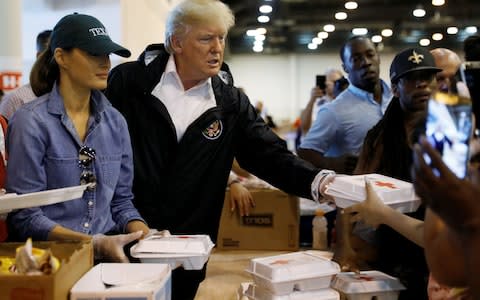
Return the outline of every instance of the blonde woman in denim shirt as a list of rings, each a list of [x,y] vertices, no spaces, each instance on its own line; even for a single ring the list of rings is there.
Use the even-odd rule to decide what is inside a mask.
[[[132,203],[133,159],[127,124],[119,112],[114,109],[101,91],[106,88],[110,63],[109,54],[113,53],[125,57],[130,56],[130,52],[111,40],[104,26],[95,18],[87,15],[71,14],[61,19],[53,30],[49,48],[39,58],[32,69],[30,80],[34,92],[39,98],[27,104],[14,114],[10,121],[7,142],[9,155],[7,190],[20,194],[84,184],[90,184],[82,198],[52,205],[20,210],[9,215],[8,222],[11,237],[21,241],[31,236],[34,240],[93,240],[96,259],[128,262],[122,246],[139,238],[150,230]]]

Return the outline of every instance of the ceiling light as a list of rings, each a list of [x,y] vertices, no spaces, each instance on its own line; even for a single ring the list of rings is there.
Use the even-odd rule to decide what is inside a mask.
[[[477,31],[477,27],[475,26],[469,26],[465,28],[465,31],[469,34],[475,34]]]
[[[421,39],[419,42],[420,45],[422,46],[426,46],[430,45],[430,40],[428,39]]]
[[[416,17],[424,17],[426,15],[426,11],[424,10],[422,6],[419,5],[414,11],[413,9],[413,15]]]
[[[314,43],[309,43],[308,45],[308,49],[313,50],[317,49],[318,47],[318,45]]]
[[[263,46],[260,46],[256,45],[252,47],[253,51],[259,53],[257,52],[262,52],[263,50]]]
[[[368,29],[366,28],[353,28],[352,31],[353,34],[356,35],[366,35],[368,33]]]
[[[435,33],[432,35],[432,39],[436,41],[439,41],[443,39],[443,34],[439,33]]]
[[[458,28],[454,26],[449,27],[447,29],[447,33],[450,34],[457,34],[458,32]]]
[[[319,45],[323,43],[323,40],[322,39],[318,37],[314,37],[312,40],[312,43]]]
[[[260,27],[256,29],[256,33],[259,34],[265,35],[267,33],[267,29],[262,27]]]
[[[255,40],[253,44],[258,47],[259,46],[263,47],[264,42],[263,41]]]
[[[257,30],[251,29],[249,30],[247,30],[246,35],[252,37],[257,35]]]
[[[266,14],[271,13],[273,9],[272,10],[272,6],[268,5],[263,5],[259,7],[259,11],[262,13]]]
[[[374,35],[373,37],[372,35],[371,41],[375,43],[380,43],[382,40],[382,36],[380,35]]]
[[[328,38],[329,35],[328,32],[322,31],[318,33],[317,36],[318,37],[322,39],[324,39]]]
[[[329,32],[331,32],[335,31],[335,26],[332,24],[328,24],[323,27],[324,31]]]
[[[343,20],[347,19],[348,16],[347,13],[343,12],[338,12],[336,13],[335,14],[335,19],[339,20]]]
[[[349,1],[345,3],[345,8],[351,10],[358,8],[358,6],[357,2],[353,1]]]
[[[255,38],[256,41],[264,41],[266,39],[265,35],[256,35]]]
[[[270,18],[269,17],[265,15],[262,15],[257,18],[258,22],[262,23],[266,23],[270,21]]]
[[[445,0],[432,0],[432,5],[437,6],[441,6],[445,4]]]
[[[387,28],[388,29],[384,29],[381,31],[381,35],[385,37],[389,37],[393,35],[393,31],[392,30]]]

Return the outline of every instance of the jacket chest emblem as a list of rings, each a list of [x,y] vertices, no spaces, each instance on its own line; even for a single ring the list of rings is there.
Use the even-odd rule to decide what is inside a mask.
[[[203,130],[202,133],[204,137],[210,140],[214,140],[220,137],[221,134],[223,130],[223,123],[220,121],[222,120],[215,120],[215,121],[211,123],[208,127]]]

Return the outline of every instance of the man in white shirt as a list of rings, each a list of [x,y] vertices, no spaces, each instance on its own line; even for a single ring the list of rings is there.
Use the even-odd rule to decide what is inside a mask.
[[[33,92],[31,87],[29,83],[28,83],[10,92],[5,95],[0,103],[0,115],[4,116],[7,120],[10,119],[14,112],[20,107],[24,104],[29,102],[33,100],[37,97]],[[36,39],[37,57],[47,48],[52,30],[44,30],[38,34]]]

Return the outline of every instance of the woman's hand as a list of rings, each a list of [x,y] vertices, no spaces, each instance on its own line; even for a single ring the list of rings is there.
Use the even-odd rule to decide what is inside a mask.
[[[350,215],[350,223],[361,221],[370,226],[376,228],[380,225],[385,223],[385,212],[391,208],[384,204],[384,203],[379,197],[373,188],[372,183],[367,177],[365,177],[366,195],[366,200],[358,204],[353,205],[344,209],[343,212],[345,214]]]

